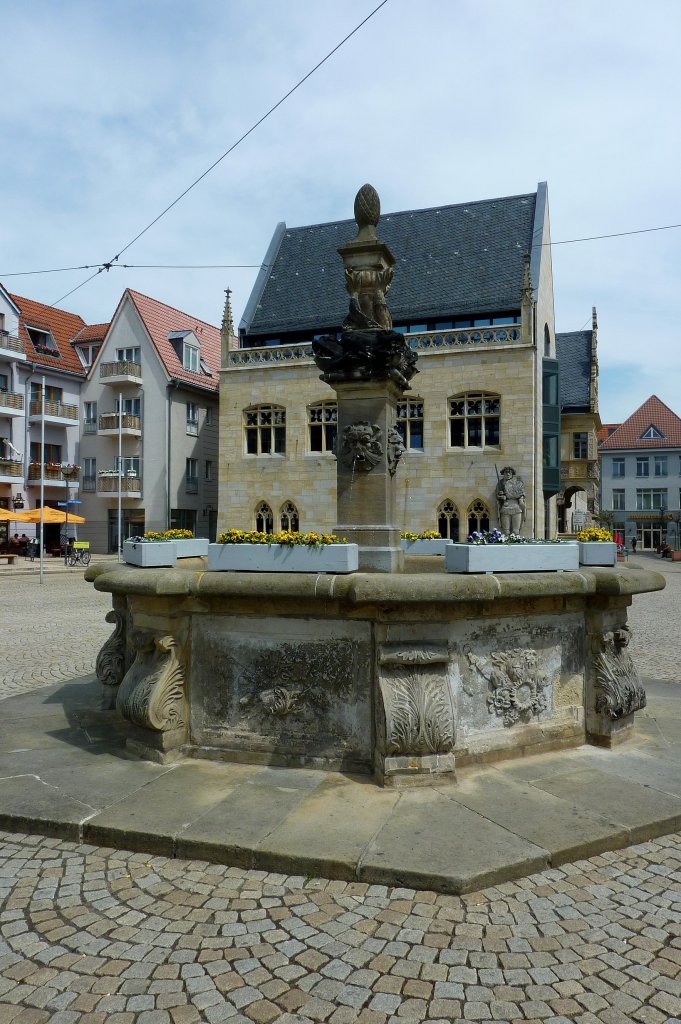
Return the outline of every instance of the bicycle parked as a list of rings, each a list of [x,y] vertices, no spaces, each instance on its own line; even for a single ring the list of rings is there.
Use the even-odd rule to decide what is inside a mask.
[[[73,545],[69,545],[66,556],[67,565],[72,567],[78,564],[86,566],[90,563],[91,558],[88,542],[77,542]]]

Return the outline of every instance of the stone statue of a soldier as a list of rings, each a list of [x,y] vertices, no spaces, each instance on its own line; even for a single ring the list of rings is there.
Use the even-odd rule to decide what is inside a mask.
[[[499,514],[500,526],[503,533],[519,534],[525,519],[526,509],[525,488],[522,479],[516,475],[514,467],[507,466],[502,468],[497,485],[496,492]]]

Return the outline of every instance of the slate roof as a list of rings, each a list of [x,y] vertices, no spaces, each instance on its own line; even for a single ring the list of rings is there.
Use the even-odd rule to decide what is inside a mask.
[[[138,312],[155,347],[165,369],[170,377],[215,392],[219,390],[220,346],[220,329],[197,318],[128,288],[123,296],[128,295]],[[211,372],[211,376],[202,371],[195,373],[185,369],[168,337],[169,332],[193,331],[200,343],[200,357],[206,364]]]
[[[53,370],[65,370],[85,377],[85,371],[77,355],[70,344],[70,340],[86,326],[84,320],[78,315],[29,299],[16,295],[11,295],[12,300],[20,310],[19,334],[26,344],[26,355],[32,362]],[[54,339],[59,353],[59,357],[45,355],[35,350],[26,329],[27,326],[49,331]]]
[[[592,331],[588,330],[556,334],[556,351],[560,369],[560,403],[563,411],[576,410],[590,411],[590,393],[592,346]]]
[[[455,315],[520,309],[524,254],[530,250],[537,193],[530,194],[381,215],[377,230],[378,238],[387,244],[396,260],[393,285],[387,298],[394,322],[445,319]],[[344,285],[342,261],[336,250],[356,236],[357,228],[353,219],[286,229],[256,306],[246,336],[338,328],[348,312],[348,298]]]
[[[656,449],[681,447],[681,418],[656,396],[654,395],[648,399],[608,437],[600,445],[600,451],[623,449]],[[641,435],[646,432],[651,425],[663,434],[663,439],[642,440]]]

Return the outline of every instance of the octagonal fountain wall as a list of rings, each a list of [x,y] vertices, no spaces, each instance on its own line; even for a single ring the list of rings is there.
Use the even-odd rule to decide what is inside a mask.
[[[99,655],[97,670],[110,706],[128,721],[128,747],[143,757],[164,761],[188,755],[283,766],[306,766],[372,774],[383,785],[453,780],[456,766],[592,742],[609,746],[631,735],[635,713],[646,699],[628,650],[627,608],[635,594],[663,588],[660,575],[628,567],[582,569],[578,572],[461,576],[426,572],[337,576],[207,572],[99,566],[87,570],[97,589],[112,593],[114,633]]]

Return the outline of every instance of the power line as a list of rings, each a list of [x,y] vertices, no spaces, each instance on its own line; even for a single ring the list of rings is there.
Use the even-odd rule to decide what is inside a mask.
[[[111,265],[117,262],[122,254],[126,251],[148,231],[177,204],[218,165],[230,154],[319,69],[383,7],[387,4],[389,0],[382,0],[377,6],[321,60],[308,72],[276,103],[262,116],[175,199],[139,232],[107,263],[102,265],[102,269],[110,269]],[[51,305],[56,305],[80,287],[93,279],[90,277]]]
[[[59,273],[84,269],[95,269],[96,273],[91,276],[64,296],[58,302],[67,297],[80,287],[105,270],[120,269],[162,269],[197,270],[236,269],[258,269],[265,264],[200,264],[186,265],[164,264],[124,264],[108,262],[107,263],[18,272],[0,272],[0,278],[5,278]],[[530,248],[549,247],[625,237],[670,230],[681,228],[681,223],[598,235],[536,243],[531,243]],[[466,253],[455,251],[450,255],[461,258],[478,255],[483,252],[521,251],[524,247],[519,241],[512,246],[486,247]]]

